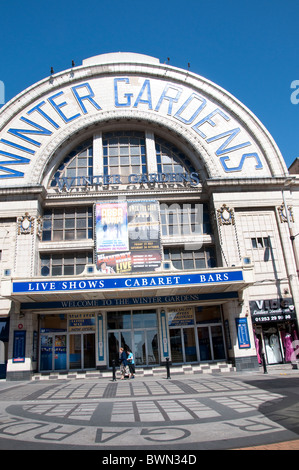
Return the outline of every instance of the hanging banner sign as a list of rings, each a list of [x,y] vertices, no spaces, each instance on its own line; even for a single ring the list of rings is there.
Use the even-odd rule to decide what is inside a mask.
[[[106,274],[140,272],[154,271],[160,267],[162,257],[161,252],[159,222],[159,205],[157,201],[124,201],[119,202],[98,203],[95,208],[96,218],[96,244],[97,268],[101,273]]]

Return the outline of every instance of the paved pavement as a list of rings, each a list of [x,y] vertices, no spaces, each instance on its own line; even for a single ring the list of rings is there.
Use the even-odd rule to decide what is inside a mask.
[[[201,450],[246,449],[262,450],[299,449],[299,370],[274,369],[267,374],[260,373],[230,373],[174,376],[174,378],[137,377],[133,380],[89,379],[13,382],[0,380],[0,449],[87,449],[128,451],[140,455],[138,451],[149,452],[167,451],[171,452],[186,451],[193,452]]]

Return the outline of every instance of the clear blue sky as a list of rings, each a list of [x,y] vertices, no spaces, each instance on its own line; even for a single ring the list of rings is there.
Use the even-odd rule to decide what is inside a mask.
[[[70,68],[72,59],[80,66],[83,59],[103,53],[114,52],[135,52],[154,56],[165,62],[169,56],[171,65],[186,69],[189,61],[192,71],[209,79],[226,89],[241,101],[258,117],[273,136],[281,151],[288,166],[299,154],[299,105],[291,104],[291,82],[299,79],[299,0],[125,0],[52,0],[48,2],[41,0],[0,0],[0,80],[5,83],[5,102],[29,86],[49,75],[51,66],[57,72]]]

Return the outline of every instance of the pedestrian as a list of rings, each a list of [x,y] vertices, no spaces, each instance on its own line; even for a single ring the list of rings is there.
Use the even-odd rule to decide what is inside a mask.
[[[120,364],[121,380],[123,380],[127,374],[126,373],[128,368],[127,355],[123,348],[121,347],[119,351],[120,353]]]
[[[135,370],[135,366],[134,357],[132,351],[128,350],[128,355],[127,360],[129,368],[130,373],[130,377],[133,378],[134,378]]]

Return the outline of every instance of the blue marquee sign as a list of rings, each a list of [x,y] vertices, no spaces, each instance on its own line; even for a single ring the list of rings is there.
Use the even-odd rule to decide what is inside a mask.
[[[212,272],[178,275],[160,275],[141,277],[106,277],[90,279],[86,278],[67,280],[58,280],[23,282],[13,282],[12,288],[13,293],[54,292],[90,291],[101,290],[143,288],[163,287],[191,285],[208,285],[216,283],[222,283],[243,281],[243,274],[241,270],[239,271]]]

